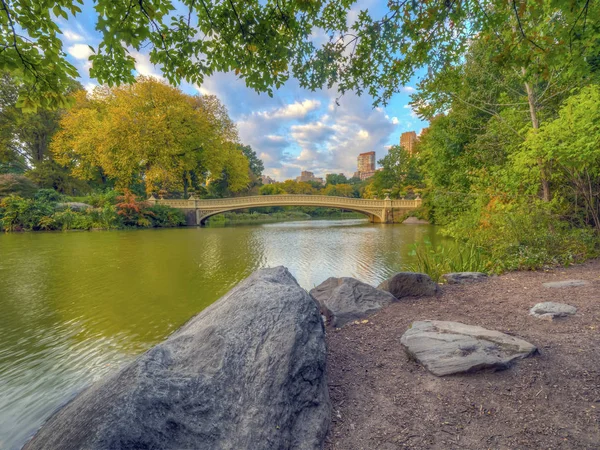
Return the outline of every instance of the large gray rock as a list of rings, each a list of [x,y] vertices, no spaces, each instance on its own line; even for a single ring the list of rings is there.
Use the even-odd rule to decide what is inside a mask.
[[[367,284],[353,278],[348,277],[338,278],[331,277],[309,292],[316,299],[331,325],[335,327],[340,327],[350,322],[361,319],[374,313],[390,303],[397,300],[394,296],[388,292],[377,289]]]
[[[588,284],[589,283],[583,280],[563,280],[565,281],[560,281],[543,283],[543,286],[549,288],[575,287],[579,286],[583,286]]]
[[[85,391],[51,418],[24,448],[29,449],[216,449],[321,449],[328,429],[331,407],[326,384],[326,350],[323,326],[316,303],[283,266],[257,271],[208,308],[193,318],[165,341],[148,351],[131,364]]]
[[[70,209],[74,211],[84,211],[88,209],[92,209],[94,207],[90,205],[80,202],[65,202],[61,203],[57,203],[56,205],[56,209],[58,210],[65,209]]]
[[[481,281],[485,280],[488,276],[484,273],[478,272],[455,272],[442,275],[442,278],[449,284],[461,284],[466,282]]]
[[[545,319],[549,319],[551,320],[555,318],[564,317],[576,314],[577,308],[573,306],[561,303],[551,302],[544,302],[534,305],[530,310],[530,314],[535,317]]]
[[[377,288],[388,292],[398,299],[409,296],[430,296],[435,295],[438,289],[438,285],[426,274],[411,272],[400,272],[381,283]]]
[[[439,321],[419,321],[413,323],[401,338],[401,342],[409,356],[421,364],[435,375],[440,376],[486,369],[498,370],[507,368],[514,360],[521,359],[537,353],[537,348],[528,342],[500,332],[455,322]]]

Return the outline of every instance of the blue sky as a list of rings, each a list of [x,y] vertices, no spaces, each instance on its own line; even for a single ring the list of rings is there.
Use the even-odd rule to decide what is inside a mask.
[[[236,122],[242,144],[250,144],[266,165],[264,173],[280,181],[298,176],[301,170],[311,170],[318,176],[328,173],[344,173],[350,176],[356,169],[357,154],[368,151],[376,151],[377,159],[384,157],[389,145],[398,144],[401,132],[414,130],[418,133],[427,124],[417,118],[408,105],[417,82],[416,77],[389,101],[386,107],[372,108],[372,97],[364,94],[360,97],[352,93],[347,93],[336,103],[337,91],[324,89],[314,92],[300,88],[297,80],[291,79],[270,98],[267,94],[258,94],[245,86],[245,82],[231,73],[212,75],[200,86],[194,86],[184,83],[180,87],[189,94],[215,94],[227,107],[232,118]],[[91,2],[87,1],[80,15],[59,21],[63,34],[62,38],[68,58],[80,72],[80,80],[87,89],[92,89],[97,82],[89,78],[89,44],[96,49],[100,38],[95,28],[96,15]],[[161,77],[160,69],[150,63],[147,51],[137,52],[132,50],[131,55],[136,58],[136,69],[139,74]],[[361,9],[376,10],[383,2],[375,0],[359,0],[348,16],[351,21]]]

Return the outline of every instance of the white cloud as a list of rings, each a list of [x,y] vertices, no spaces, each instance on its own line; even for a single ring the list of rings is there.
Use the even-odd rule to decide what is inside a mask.
[[[395,125],[399,124],[399,119],[396,117],[392,117],[391,122],[394,126]]]
[[[416,92],[416,90],[414,87],[408,86],[402,86],[400,89],[401,92],[411,94]]]
[[[67,49],[67,52],[77,60],[88,60],[89,56],[93,54],[92,50],[90,49],[88,45],[84,44],[74,44]]]
[[[73,42],[81,41],[85,38],[80,34],[68,29],[65,29],[62,34],[66,40]]]
[[[270,119],[300,119],[305,117],[309,113],[319,108],[321,103],[318,100],[306,99],[304,101],[292,103],[280,108],[270,111],[259,112],[258,114]]]
[[[135,58],[136,62],[135,64],[135,68],[139,75],[153,77],[159,79],[164,80],[160,72],[154,64],[150,62],[149,55],[144,54],[136,51],[130,51],[131,56]]]

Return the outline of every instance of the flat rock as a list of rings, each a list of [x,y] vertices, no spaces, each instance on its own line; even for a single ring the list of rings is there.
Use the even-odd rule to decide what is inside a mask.
[[[409,217],[402,222],[404,224],[431,224],[427,220],[419,219],[415,217]]]
[[[543,283],[543,286],[549,288],[575,287],[579,286],[583,286],[588,284],[588,282],[583,280],[563,280],[565,281],[560,281]]]
[[[378,289],[386,291],[390,293],[398,299],[409,296],[431,296],[436,294],[439,286],[427,275],[422,273],[408,272],[399,272],[383,282],[378,287]]]
[[[440,376],[466,372],[472,372],[485,369],[500,370],[509,367],[513,361],[527,357],[537,353],[537,348],[528,342],[500,332],[456,322],[440,321],[417,321],[405,332],[401,339],[401,343],[410,357],[421,364],[435,375]]]
[[[320,305],[321,311],[327,318],[333,327],[340,327],[350,322],[364,318],[376,312],[390,303],[397,300],[393,295],[388,292],[374,288],[374,287],[353,278],[347,277],[338,278],[330,277],[318,286],[312,289],[310,293]]]
[[[561,303],[549,302],[542,302],[544,303],[539,303],[530,309],[530,314],[535,317],[546,319],[551,319],[563,317],[576,314],[577,308],[573,306]]]
[[[166,340],[149,350],[123,369],[93,385],[52,416],[24,448],[29,449],[223,449],[321,449],[330,423],[331,407],[327,389],[325,332],[316,303],[284,267],[258,270],[212,305],[194,317]]]
[[[442,278],[449,284],[459,284],[467,282],[478,281],[482,281],[488,278],[487,274],[479,272],[455,272],[442,275]]]

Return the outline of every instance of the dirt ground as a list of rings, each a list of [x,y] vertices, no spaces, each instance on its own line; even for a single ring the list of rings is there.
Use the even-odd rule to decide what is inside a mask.
[[[492,449],[600,449],[600,259],[586,264],[544,272],[525,272],[511,273],[472,284],[443,286],[438,297],[400,300],[370,317],[367,324],[349,325],[339,330],[328,329],[328,379],[333,408],[333,422],[327,440],[326,449]],[[500,331],[525,339],[538,347],[540,355],[519,361],[506,371],[466,374],[438,378],[407,358],[400,344],[400,338],[411,322],[426,319],[457,321]],[[551,322],[529,316],[529,308],[541,301],[563,302],[578,307],[577,315]],[[542,282],[578,279],[590,281],[586,286],[559,288],[544,288]]]

